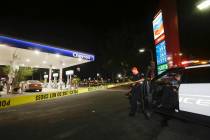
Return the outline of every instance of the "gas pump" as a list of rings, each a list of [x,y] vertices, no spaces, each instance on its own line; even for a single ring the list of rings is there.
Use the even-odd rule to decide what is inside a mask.
[[[68,70],[70,71],[66,71],[67,80],[66,87],[66,88],[71,89],[71,77],[74,73],[74,71],[72,70]]]
[[[44,87],[46,88],[47,87],[47,83],[48,75],[44,75]]]
[[[57,83],[58,73],[53,73],[53,88],[57,88],[58,87]]]

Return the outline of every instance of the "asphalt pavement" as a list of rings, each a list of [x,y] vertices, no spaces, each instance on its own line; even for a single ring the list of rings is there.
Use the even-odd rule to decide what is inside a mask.
[[[10,108],[2,110],[0,110],[0,139],[3,140],[73,140],[210,140],[210,128],[188,122],[175,119],[171,119],[166,127],[161,126],[162,116],[154,113],[150,121],[148,120],[140,113],[133,117],[128,117],[128,108],[129,110],[128,101],[123,94],[129,91],[125,88],[116,88],[114,89],[104,90],[58,98],[53,100],[44,101]]]

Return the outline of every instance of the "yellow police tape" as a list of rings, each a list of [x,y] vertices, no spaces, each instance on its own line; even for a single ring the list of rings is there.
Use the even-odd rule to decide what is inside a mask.
[[[14,106],[30,103],[46,100],[53,99],[65,96],[69,96],[69,95],[85,93],[93,91],[106,89],[115,87],[129,84],[132,82],[127,82],[125,83],[117,84],[113,84],[104,86],[100,86],[84,88],[81,88],[73,90],[68,90],[55,92],[45,93],[41,93],[26,95],[19,95],[11,97],[7,97],[3,98],[0,97],[0,109],[1,109]]]

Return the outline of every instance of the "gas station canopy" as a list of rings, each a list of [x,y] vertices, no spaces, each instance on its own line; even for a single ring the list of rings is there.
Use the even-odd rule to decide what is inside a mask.
[[[57,69],[64,68],[89,62],[94,61],[95,57],[94,55],[80,52],[76,51],[63,49],[54,47],[52,46],[35,43],[30,42],[16,39],[8,37],[2,36],[0,36],[0,65],[11,65],[12,62],[15,61],[15,64],[19,66],[25,67],[42,68],[50,68]]]

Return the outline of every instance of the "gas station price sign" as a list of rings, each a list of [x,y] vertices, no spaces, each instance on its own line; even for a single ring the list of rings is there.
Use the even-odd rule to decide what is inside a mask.
[[[153,21],[153,25],[154,39],[155,43],[156,55],[157,68],[158,74],[160,74],[166,70],[168,69],[168,68],[167,51],[165,39],[163,20],[163,18],[162,11],[160,11],[155,17]]]
[[[158,71],[158,74],[160,74],[166,70],[168,69],[168,64],[164,64],[162,65],[158,65],[158,69],[157,67]]]
[[[163,19],[162,12],[160,11],[153,21],[153,26],[154,38],[155,40],[159,38],[163,33],[164,35],[164,32]]]
[[[166,45],[165,41],[163,41],[157,45],[156,46],[156,51],[157,65],[158,74],[160,74],[166,70],[168,69],[167,58]]]
[[[157,61],[157,65],[166,64],[167,62],[167,57],[166,48],[165,41],[162,42],[157,45],[156,46],[156,53]]]

